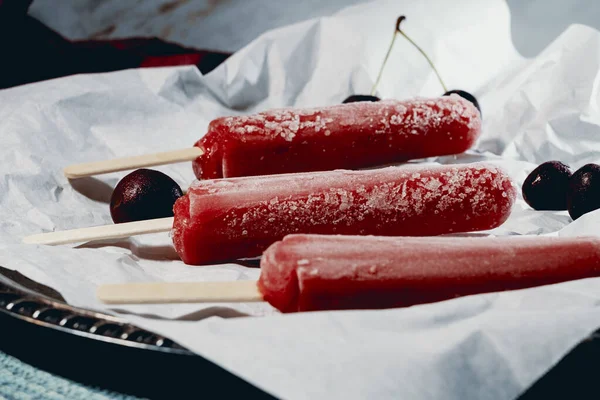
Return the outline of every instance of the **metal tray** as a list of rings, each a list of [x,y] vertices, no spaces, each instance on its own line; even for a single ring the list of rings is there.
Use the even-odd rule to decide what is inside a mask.
[[[158,351],[184,355],[193,355],[190,351],[170,340],[129,324],[118,318],[113,316],[70,306],[66,304],[60,294],[51,289],[32,281],[20,274],[0,267],[0,313],[4,313],[37,326],[53,329],[94,340],[151,351]]]
[[[0,350],[36,367],[81,383],[121,393],[147,398],[194,398],[200,393],[207,394],[217,389],[220,396],[244,393],[244,397],[267,399],[274,398],[213,363],[193,353],[169,339],[130,324],[117,317],[68,305],[56,291],[33,281],[16,272],[0,267]]]

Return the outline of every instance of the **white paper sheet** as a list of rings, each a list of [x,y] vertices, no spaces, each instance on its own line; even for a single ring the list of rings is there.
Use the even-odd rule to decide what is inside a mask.
[[[600,159],[600,112],[599,107],[600,33],[584,26],[572,26],[534,61],[521,58],[511,44],[508,7],[501,1],[460,0],[444,6],[432,1],[380,1],[346,9],[336,16],[308,21],[266,33],[206,77],[190,67],[122,71],[115,73],[71,77],[0,91],[0,166],[5,176],[0,181],[0,264],[58,290],[71,305],[108,310],[93,297],[98,284],[137,281],[187,281],[256,279],[260,271],[235,264],[188,268],[178,260],[166,233],[110,242],[57,247],[22,245],[19,238],[32,233],[111,223],[108,207],[111,189],[125,172],[68,182],[62,175],[62,167],[72,163],[188,147],[202,135],[211,119],[221,115],[252,112],[280,106],[314,106],[338,103],[349,94],[369,91],[390,39],[397,14],[409,15],[404,28],[428,50],[449,85],[471,91],[481,100],[485,132],[475,149],[463,155],[426,160],[443,163],[471,162],[485,159],[503,166],[519,185],[537,163],[558,158],[576,167]],[[600,278],[520,291],[476,296],[430,305],[386,311],[323,312],[281,316],[266,304],[152,305],[124,306],[112,311],[134,323],[166,335],[277,396],[292,399],[372,398],[457,399],[470,398],[513,399],[597,326]],[[437,96],[442,91],[424,59],[411,47],[399,39],[378,91],[385,97]],[[490,233],[501,235],[530,234],[563,235],[595,234],[600,212],[590,213],[572,224],[567,212],[534,212],[519,198],[509,221]],[[193,177],[189,162],[159,168],[186,187]],[[248,314],[258,318],[227,318]]]

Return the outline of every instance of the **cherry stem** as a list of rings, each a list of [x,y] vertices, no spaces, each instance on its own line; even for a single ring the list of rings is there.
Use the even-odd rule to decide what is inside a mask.
[[[380,69],[376,80],[373,86],[371,91],[371,95],[374,95],[377,87],[380,81],[382,74],[395,42],[396,38],[400,33],[403,37],[407,40],[422,54],[429,64],[435,73],[441,85],[445,92],[448,92],[447,88],[434,64],[422,48],[409,37],[401,28],[401,23],[407,18],[404,16],[400,16],[397,20],[395,29],[393,37]]]
[[[435,73],[444,91],[447,92],[448,90],[441,77],[438,71],[432,61],[421,47],[415,43],[403,30],[402,32],[400,25],[405,18],[406,17],[402,16],[398,18],[396,28],[396,33],[400,34],[405,38],[422,54],[429,64]]]
[[[396,39],[398,31],[396,27],[396,29],[394,32],[393,36],[386,54],[382,63],[375,82],[373,86],[371,91],[371,95],[374,96],[378,85],[382,76],[384,68],[391,53]]]

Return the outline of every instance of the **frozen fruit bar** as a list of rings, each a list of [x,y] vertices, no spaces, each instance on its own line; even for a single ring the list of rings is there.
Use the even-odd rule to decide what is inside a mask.
[[[279,109],[253,115],[225,117],[214,120],[210,125],[207,134],[194,145],[205,152],[192,163],[197,179],[208,179],[342,169],[357,169],[434,156],[463,153],[473,145],[481,132],[481,116],[472,103],[457,95],[431,99],[416,99],[403,101],[389,100],[378,102],[359,102],[320,108],[304,109]]]
[[[416,238],[322,235],[291,235],[267,248],[261,261],[261,274],[258,284],[265,300],[281,311],[286,312],[344,309],[376,309],[407,306],[444,300],[467,295],[525,288],[577,279],[600,276],[600,238],[505,237],[501,238],[456,238],[450,237]]]
[[[175,220],[172,231],[175,248],[185,263],[194,265],[259,256],[269,245],[291,233],[403,236],[424,236],[458,232],[479,231],[497,227],[508,218],[517,192],[509,177],[497,167],[481,163],[463,165],[390,167],[363,171],[349,171],[345,170],[197,181],[190,188],[187,194],[177,200],[174,208]]]

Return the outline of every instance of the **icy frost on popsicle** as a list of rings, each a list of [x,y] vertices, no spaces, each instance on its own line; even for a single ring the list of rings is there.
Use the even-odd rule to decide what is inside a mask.
[[[519,289],[600,275],[600,238],[507,237],[495,238],[454,238],[450,237],[418,238],[299,235],[292,235],[266,249],[261,262],[261,273],[258,286],[265,300],[283,312],[347,309],[376,309],[407,306],[444,300],[474,294]]]
[[[462,153],[472,146],[481,132],[481,115],[473,104],[456,94],[439,98],[398,101],[362,102],[310,109],[281,109],[245,116],[224,117],[214,120],[209,126],[207,134],[194,145],[205,152],[192,163],[197,179],[207,179],[341,169],[356,169],[427,157]]]
[[[424,236],[458,232],[479,231],[497,227],[507,219],[516,195],[516,191],[509,177],[497,167],[481,163],[464,165],[391,167],[364,171],[335,171],[238,178],[194,182],[187,194],[176,201],[173,240],[178,253],[186,264],[203,264],[240,258],[259,256],[264,249],[287,234],[298,233],[399,236]]]

